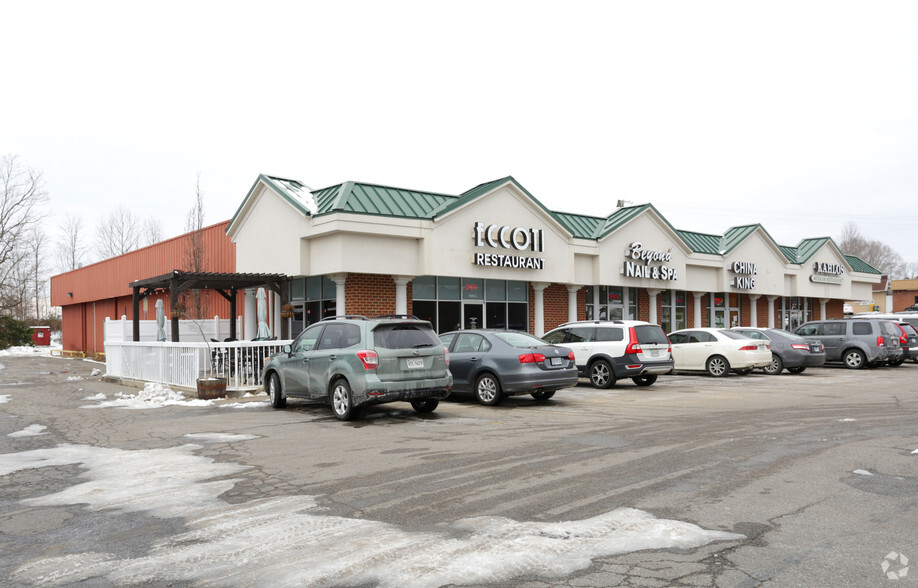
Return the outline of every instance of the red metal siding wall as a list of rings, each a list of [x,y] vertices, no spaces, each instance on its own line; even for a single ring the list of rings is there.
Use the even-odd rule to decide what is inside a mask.
[[[65,350],[82,351],[91,354],[104,352],[103,327],[105,317],[118,320],[123,315],[133,319],[131,282],[168,273],[175,269],[187,269],[187,249],[191,234],[185,234],[157,244],[56,276],[51,277],[51,305],[62,307],[62,346]],[[205,258],[203,271],[235,273],[235,245],[225,234],[229,221],[203,228]],[[229,318],[230,305],[228,301],[216,292],[205,292],[208,302],[208,315]],[[169,293],[157,293],[147,297],[147,311],[141,303],[140,319],[155,319],[155,302],[157,298],[164,298],[164,310],[169,311]],[[240,312],[243,307],[244,295],[240,293],[236,306]]]

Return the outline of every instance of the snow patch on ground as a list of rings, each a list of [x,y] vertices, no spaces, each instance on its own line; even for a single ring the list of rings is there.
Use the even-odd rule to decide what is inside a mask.
[[[36,355],[50,356],[50,350],[53,348],[49,346],[36,347],[30,346],[14,346],[0,351],[0,356],[13,356]]]
[[[259,438],[257,435],[245,434],[207,433],[192,433],[184,435],[184,437],[198,441],[216,443],[230,442],[251,440]]]
[[[560,579],[591,565],[593,559],[645,549],[691,549],[714,541],[743,539],[743,535],[706,529],[680,521],[660,519],[638,509],[622,508],[581,521],[527,522],[492,516],[470,518],[443,524],[443,531],[408,532],[387,523],[322,514],[313,496],[302,495],[260,499],[242,504],[228,504],[218,498],[236,482],[228,477],[247,468],[193,454],[200,446],[191,444],[173,448],[135,451],[75,445],[0,455],[0,475],[45,466],[82,464],[86,481],[56,493],[22,501],[29,506],[82,505],[94,511],[142,512],[155,517],[187,517],[187,531],[159,542],[146,556],[125,560],[113,554],[88,552],[35,559],[15,569],[12,579],[29,584],[72,585],[96,577],[113,583],[165,585],[174,582],[227,586],[378,585],[384,587],[426,587],[510,582],[523,574]]]
[[[237,409],[248,408],[264,408],[270,406],[270,403],[267,401],[258,401],[254,402],[241,402],[225,404],[220,405],[221,408],[233,408]]]
[[[918,454],[918,449],[915,450],[910,453],[914,454]]]
[[[874,474],[866,470],[860,469],[852,471],[854,474],[866,476],[873,476]]]
[[[842,419],[839,419],[838,423],[839,422],[856,422],[857,420],[858,419],[850,418],[846,418]]]
[[[0,404],[8,403],[11,397],[11,395],[0,395]]]
[[[20,431],[8,434],[9,437],[26,437],[43,435],[48,433],[42,432],[48,427],[41,425],[33,424]]]
[[[214,400],[188,399],[180,392],[174,391],[166,385],[155,383],[146,383],[143,390],[134,395],[116,392],[113,400],[105,400],[96,405],[87,405],[80,408],[105,408],[142,409],[159,408],[178,405],[182,406],[197,407],[209,406],[213,404]]]
[[[86,397],[82,399],[84,400],[93,401],[97,401],[104,400],[108,397],[103,393],[99,393],[92,396]]]
[[[79,376],[71,376],[66,378],[67,381],[76,381],[83,380],[83,377]]]

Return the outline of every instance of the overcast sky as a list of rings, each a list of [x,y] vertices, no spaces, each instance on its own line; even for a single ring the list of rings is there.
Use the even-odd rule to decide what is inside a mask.
[[[651,202],[676,228],[720,234],[732,226],[760,222],[781,245],[795,245],[803,238],[839,235],[845,222],[855,222],[866,236],[889,243],[907,261],[918,262],[918,3],[914,2],[465,2],[92,2],[37,2],[4,0],[0,38],[4,82],[0,97],[0,154],[17,154],[22,163],[43,171],[56,216],[46,223],[53,233],[63,214],[82,215],[89,227],[123,201],[139,216],[160,216],[166,237],[182,233],[200,173],[208,224],[230,219],[260,172],[297,179],[315,189],[349,180],[453,194],[511,174],[549,209],[602,216],[612,213],[619,198],[635,204]]]

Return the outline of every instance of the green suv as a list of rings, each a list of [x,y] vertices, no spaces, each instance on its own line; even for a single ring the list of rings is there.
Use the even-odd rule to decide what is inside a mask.
[[[448,354],[429,322],[406,315],[383,316],[372,319],[362,316],[349,315],[328,318],[308,327],[280,353],[273,355],[265,365],[262,380],[273,407],[284,408],[288,397],[329,401],[336,417],[341,420],[350,420],[356,417],[361,406],[407,400],[418,413],[428,413],[435,410],[440,400],[448,397],[452,383]]]

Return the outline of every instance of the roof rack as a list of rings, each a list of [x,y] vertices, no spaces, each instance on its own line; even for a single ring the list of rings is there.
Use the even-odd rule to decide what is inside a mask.
[[[369,318],[365,316],[361,315],[337,315],[335,316],[326,317],[320,320],[320,322],[335,320],[347,319],[352,320],[369,320]]]
[[[417,317],[413,315],[409,314],[393,314],[389,315],[379,315],[373,318],[380,319],[395,319],[416,320],[422,320]]]

